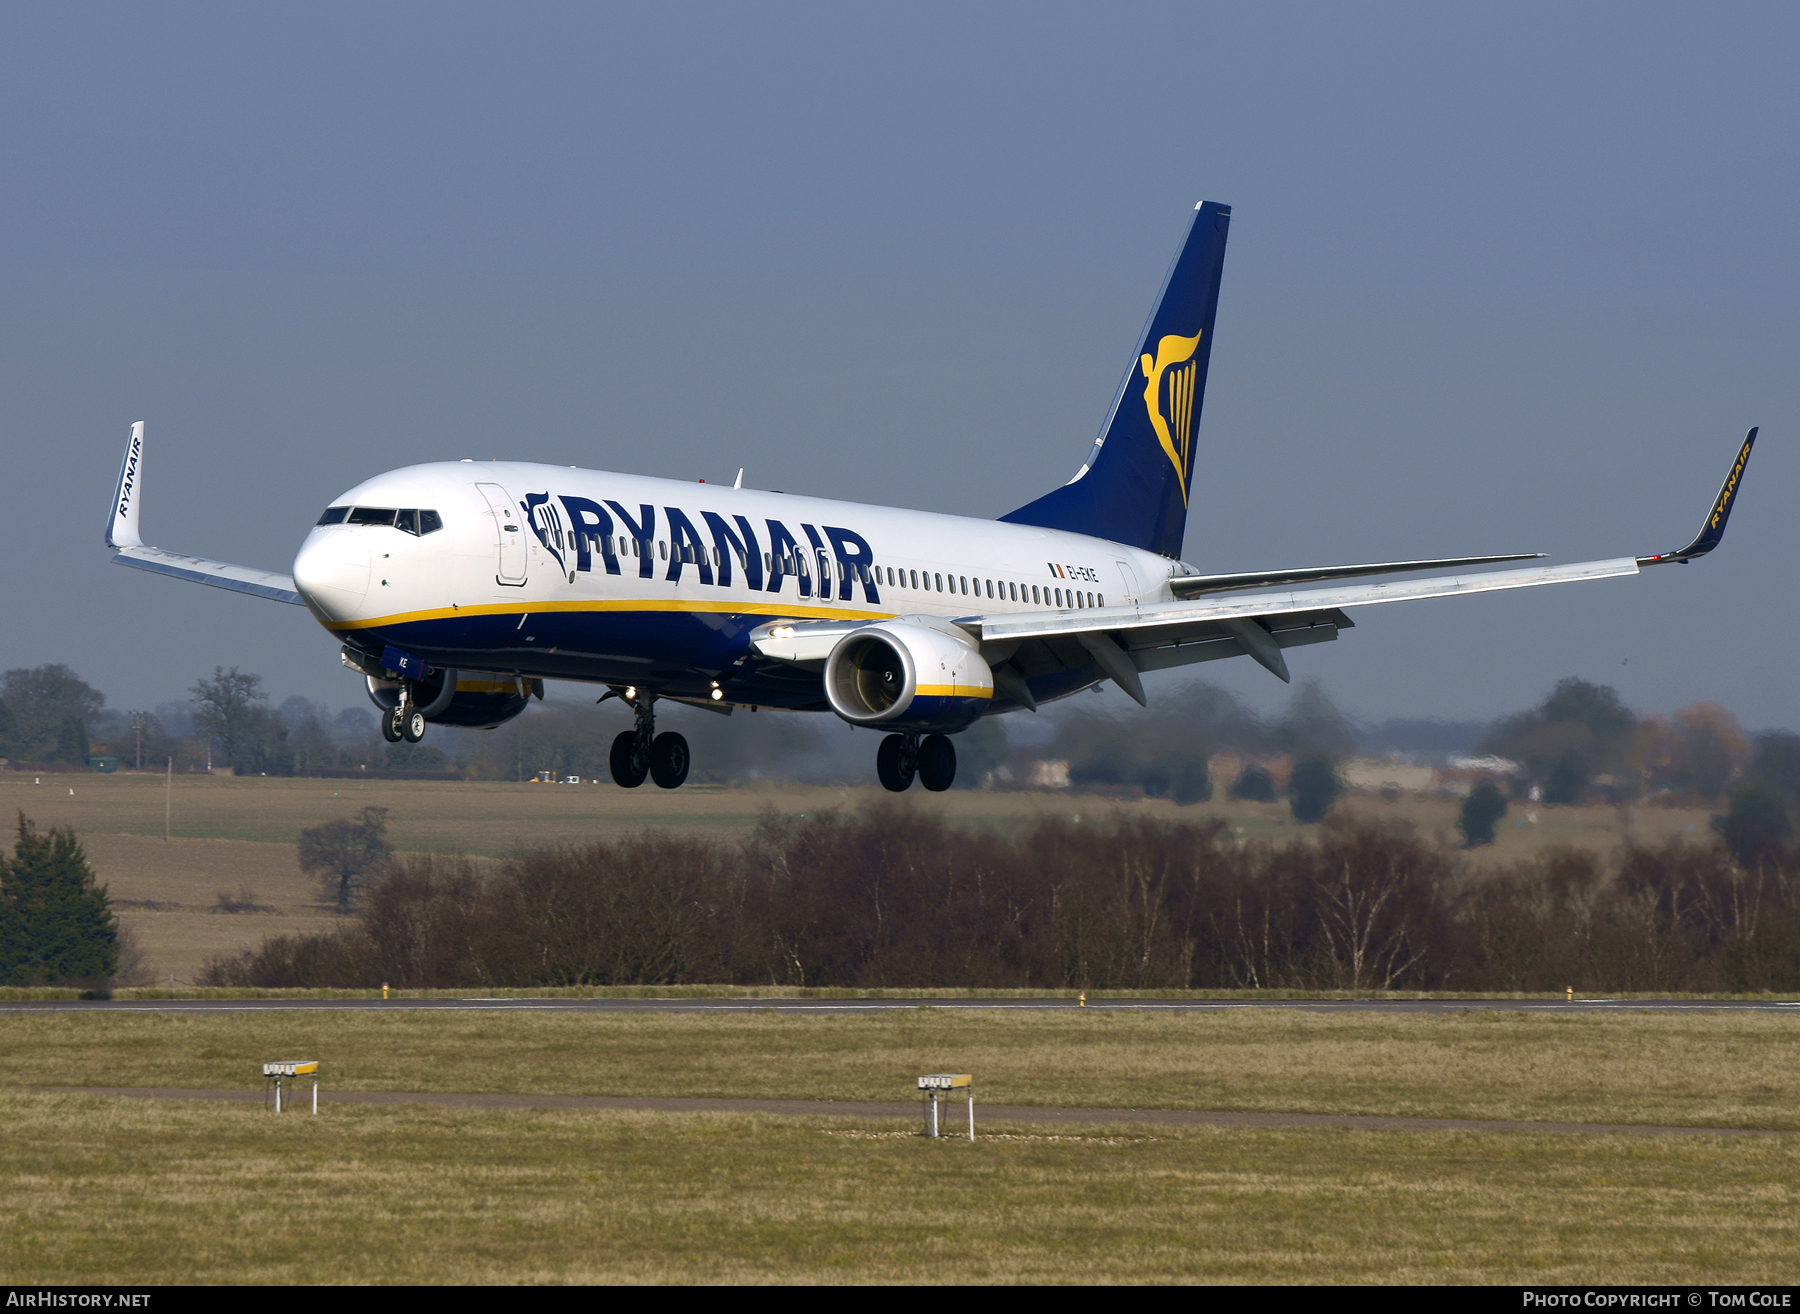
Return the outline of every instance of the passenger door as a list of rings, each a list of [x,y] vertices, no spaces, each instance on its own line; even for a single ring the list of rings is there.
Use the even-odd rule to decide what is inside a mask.
[[[505,586],[519,587],[525,584],[527,576],[527,546],[525,529],[520,522],[517,505],[503,487],[492,483],[477,483],[477,487],[488,503],[496,525],[498,559],[497,582]]]

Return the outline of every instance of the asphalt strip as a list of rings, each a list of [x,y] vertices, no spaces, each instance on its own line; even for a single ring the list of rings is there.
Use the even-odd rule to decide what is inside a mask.
[[[976,1103],[978,1123],[1122,1124],[1257,1129],[1325,1128],[1370,1131],[1462,1131],[1571,1134],[1684,1135],[1725,1137],[1793,1135],[1791,1131],[1765,1129],[1311,1114],[1302,1113],[984,1105]],[[922,1120],[922,1104],[915,1102],[848,1102],[754,1099],[540,1095],[493,1093],[319,1091],[320,1104],[409,1105],[475,1109],[626,1110],[684,1113],[754,1113],[774,1116]],[[50,1086],[0,1088],[9,1092],[70,1094],[152,1099],[263,1103],[267,1096],[259,1090]],[[307,1107],[311,1088],[302,1086],[289,1095],[295,1107]],[[950,1126],[957,1125],[958,1102],[943,1107]]]
[[[1079,1003],[1075,997],[1058,995],[1030,997],[971,997],[835,1000],[718,997],[636,998],[441,998],[221,999],[0,1001],[0,1014],[68,1012],[196,1013],[200,1014],[311,1011],[448,1012],[471,1011],[631,1014],[674,1013],[845,1015],[927,1010],[1142,1012],[1200,1013],[1254,1010],[1354,1013],[1449,1014],[1483,1011],[1562,1014],[1767,1012],[1800,1016],[1800,1000],[1540,999],[1316,1000],[1151,999],[1111,998]]]

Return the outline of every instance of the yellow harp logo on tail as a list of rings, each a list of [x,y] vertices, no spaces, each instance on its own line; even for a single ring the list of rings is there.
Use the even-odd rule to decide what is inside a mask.
[[[1154,359],[1148,352],[1142,355],[1140,365],[1148,383],[1143,395],[1149,418],[1163,450],[1177,472],[1185,506],[1192,449],[1196,364],[1192,359],[1203,334],[1197,333],[1191,337],[1165,336],[1159,340]]]

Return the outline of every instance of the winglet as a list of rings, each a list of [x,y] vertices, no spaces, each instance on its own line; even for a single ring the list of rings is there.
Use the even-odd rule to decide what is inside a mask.
[[[1636,558],[1639,567],[1676,561],[1684,564],[1711,551],[1721,540],[1759,429],[1753,426],[1748,432],[1729,472],[1699,533],[1689,545],[1677,551]]]
[[[124,455],[106,530],[105,540],[107,547],[118,548],[143,546],[139,526],[145,431],[145,421],[133,422],[130,439]]]

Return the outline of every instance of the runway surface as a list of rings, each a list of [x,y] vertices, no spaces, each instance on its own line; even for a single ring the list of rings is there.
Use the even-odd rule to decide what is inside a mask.
[[[0,1013],[86,1012],[215,1013],[310,1010],[493,1011],[551,1011],[605,1013],[716,1013],[857,1014],[917,1010],[1071,1010],[1081,1007],[1072,996],[1060,995],[1039,997],[895,999],[720,998],[516,998],[270,999],[61,1001],[2,1001]],[[1377,1000],[1180,1000],[1108,998],[1088,1001],[1088,1011],[1209,1012],[1257,1009],[1339,1013],[1447,1014],[1479,1010],[1569,1014],[1620,1012],[1788,1012],[1800,1017],[1800,1000],[1711,1001],[1638,999],[1517,1000],[1511,999]]]
[[[976,1103],[977,1136],[982,1123],[1024,1124],[1146,1125],[1256,1129],[1327,1128],[1372,1131],[1462,1131],[1522,1133],[1741,1136],[1783,1136],[1797,1133],[1770,1129],[1487,1120],[1164,1109],[984,1105]],[[923,1122],[920,1102],[851,1102],[751,1099],[540,1095],[446,1092],[361,1092],[320,1091],[320,1104],[417,1105],[457,1108],[615,1111],[630,1110],[681,1113],[752,1113],[783,1117],[815,1117]],[[12,1087],[11,1091],[136,1098],[262,1103],[267,1097],[258,1090],[95,1087]],[[942,1126],[950,1136],[966,1130],[966,1110],[958,1100],[940,1104]],[[310,1088],[297,1084],[287,1098],[296,1113],[309,1107]]]

